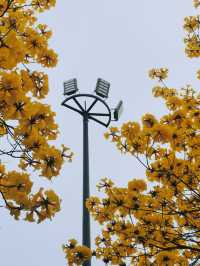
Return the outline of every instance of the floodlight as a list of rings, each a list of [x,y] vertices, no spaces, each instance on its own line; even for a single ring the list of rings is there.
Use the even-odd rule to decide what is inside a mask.
[[[63,83],[64,87],[64,95],[71,95],[77,92],[78,90],[77,83],[77,79],[73,78],[75,79],[71,79],[67,81],[66,81]]]
[[[123,109],[123,102],[121,99],[114,110],[114,118],[117,122],[118,121],[120,116],[121,116]]]
[[[110,87],[110,83],[104,80],[99,78],[97,81],[95,92],[97,95],[104,98],[108,98],[109,89]]]

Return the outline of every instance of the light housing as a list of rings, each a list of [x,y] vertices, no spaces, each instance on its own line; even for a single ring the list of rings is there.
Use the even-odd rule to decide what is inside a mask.
[[[78,91],[77,80],[76,78],[72,79],[71,79],[67,81],[66,81],[63,83],[64,87],[64,95],[71,95],[77,92]]]
[[[121,99],[114,110],[114,118],[117,122],[119,119],[119,118],[121,115],[123,111],[123,102]]]
[[[99,96],[103,98],[108,98],[109,89],[110,87],[110,83],[100,78],[98,78],[96,86],[95,93]]]

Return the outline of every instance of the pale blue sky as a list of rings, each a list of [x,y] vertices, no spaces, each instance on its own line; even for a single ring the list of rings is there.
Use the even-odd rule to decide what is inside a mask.
[[[199,82],[195,78],[195,74],[199,66],[199,60],[190,60],[185,57],[184,52],[182,23],[185,16],[197,13],[192,6],[192,0],[170,0],[166,1],[154,0],[142,0],[138,1],[130,0],[58,0],[56,8],[40,16],[40,21],[49,25],[54,30],[54,35],[51,41],[51,46],[58,52],[60,59],[57,68],[49,71],[50,79],[50,87],[49,102],[57,113],[57,121],[60,126],[60,136],[58,144],[63,143],[71,147],[75,154],[73,163],[65,165],[60,176],[51,183],[46,182],[35,176],[34,180],[39,185],[54,188],[62,199],[62,211],[58,213],[52,222],[47,221],[39,225],[31,224],[22,221],[16,222],[8,214],[6,210],[1,210],[0,234],[1,238],[0,246],[1,256],[0,266],[65,266],[66,262],[61,247],[65,240],[74,237],[81,241],[81,226],[82,170],[82,122],[79,116],[59,106],[63,98],[62,81],[70,78],[77,77],[80,91],[85,92],[92,92],[99,76],[111,82],[110,97],[107,102],[114,107],[121,98],[124,102],[124,112],[118,125],[129,120],[138,120],[144,112],[151,112],[160,116],[165,110],[160,100],[152,98],[151,89],[155,83],[147,78],[147,71],[153,67],[168,67],[170,71],[169,86],[181,87],[189,83],[199,87]],[[98,195],[95,186],[100,178],[106,176],[112,178],[117,184],[126,185],[128,179],[135,177],[144,177],[143,169],[131,156],[122,156],[111,143],[103,139],[104,128],[90,122],[90,163],[91,195]],[[92,221],[92,239],[97,234],[98,230],[97,224]],[[92,265],[99,266],[104,263],[94,261]]]

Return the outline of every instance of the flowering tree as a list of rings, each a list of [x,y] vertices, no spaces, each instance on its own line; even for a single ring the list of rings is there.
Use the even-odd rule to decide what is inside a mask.
[[[95,238],[96,249],[92,252],[86,247],[78,245],[73,239],[63,246],[69,265],[80,264],[94,256],[107,264],[123,266],[127,265],[144,266],[156,265],[161,266],[175,266],[200,265],[200,95],[189,85],[180,91],[173,88],[168,87],[164,81],[168,75],[168,69],[162,68],[160,69],[153,69],[149,71],[150,78],[158,80],[159,84],[153,88],[153,95],[163,99],[168,110],[166,114],[159,119],[149,113],[142,116],[141,123],[129,121],[123,124],[121,128],[111,127],[104,137],[115,143],[120,152],[132,155],[146,170],[146,180],[137,179],[129,180],[127,187],[117,187],[111,180],[106,178],[102,179],[98,186],[99,190],[103,191],[103,197],[90,197],[85,204],[96,221],[101,225],[102,233]],[[187,33],[185,40],[186,48],[185,52],[188,57],[200,57],[200,38],[199,34],[200,24],[199,16],[185,18],[184,27]],[[194,1],[196,7],[200,6],[200,1]],[[200,71],[197,76],[200,78]]]
[[[55,5],[55,0],[0,0],[0,134],[2,146],[0,148],[0,154],[2,158],[0,165],[0,186],[1,206],[8,209],[15,219],[19,219],[20,215],[30,222],[35,221],[40,222],[47,218],[51,219],[60,208],[60,200],[53,190],[43,191],[42,187],[36,194],[31,193],[31,189],[33,184],[28,173],[28,168],[32,169],[48,179],[58,175],[65,158],[71,160],[72,155],[64,145],[60,150],[49,144],[49,140],[56,140],[58,133],[58,127],[54,120],[55,113],[51,111],[50,106],[39,101],[45,98],[48,92],[48,76],[43,72],[32,69],[33,63],[46,67],[54,67],[57,62],[57,56],[55,52],[48,47],[48,41],[52,33],[45,24],[37,24],[37,13],[45,11]],[[18,166],[18,170],[7,171],[3,162],[3,156],[9,156],[19,160]]]

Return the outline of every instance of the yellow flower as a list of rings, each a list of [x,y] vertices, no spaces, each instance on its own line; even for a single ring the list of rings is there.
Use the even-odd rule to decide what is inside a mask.
[[[25,219],[25,221],[34,222],[35,220],[33,216],[34,216],[34,213],[32,212],[28,213],[27,212]]]
[[[104,133],[104,135],[105,139],[109,139],[110,135],[110,134],[111,133],[108,132]]]
[[[176,252],[172,251],[173,252],[163,251],[159,253],[156,257],[156,262],[158,265],[167,266],[174,266],[176,261],[176,254],[177,256]]]
[[[183,103],[182,99],[178,98],[180,97],[174,96],[170,96],[172,97],[168,97],[166,102],[166,106],[171,110],[175,110],[179,108],[180,108]]]
[[[97,197],[93,197],[95,196],[88,198],[86,201],[86,207],[87,207],[89,211],[93,211],[94,210],[99,206],[100,202],[99,198]]]
[[[45,37],[47,39],[49,39],[52,35],[52,31],[47,28],[49,27],[45,24],[40,24],[36,27],[39,29],[41,35]]]
[[[46,48],[46,42],[42,36],[36,31],[32,29],[28,29],[26,32],[26,37],[25,42],[27,49],[27,53],[33,57],[37,56],[41,51],[42,49]]]
[[[140,127],[139,123],[131,122],[127,122],[122,125],[121,131],[122,137],[126,137],[128,140],[133,141],[136,137],[136,140],[140,132]]]
[[[40,64],[45,67],[52,67],[56,66],[57,62],[57,54],[52,50],[51,49],[42,51],[41,52],[39,56],[38,59],[37,59]]]
[[[31,89],[34,97],[38,97],[36,98],[41,99],[43,98],[48,94],[49,88],[48,81],[48,77],[45,73],[41,72],[33,71],[30,77],[32,81],[33,85]]]
[[[158,123],[157,119],[151,114],[145,114],[142,118],[142,122],[144,127],[148,128],[152,128],[154,125]]]
[[[154,140],[158,142],[164,143],[167,142],[171,139],[172,135],[172,130],[169,126],[163,125],[158,125],[160,124],[156,125],[152,128],[152,132]]]
[[[195,31],[195,30],[199,28],[200,23],[199,18],[199,16],[188,16],[190,17],[185,17],[184,22],[184,26],[183,26],[186,31],[190,33]]]
[[[166,68],[155,68],[150,70],[149,71],[149,77],[152,79],[158,79],[158,81],[161,81],[167,78],[168,76],[168,69]]]
[[[193,0],[193,4],[195,8],[198,8],[200,5],[200,1],[198,0]]]
[[[147,189],[147,186],[144,180],[132,179],[134,180],[129,181],[128,184],[128,190],[130,191],[134,191],[141,192]]]
[[[77,245],[77,241],[74,239],[72,239],[68,241],[68,244],[64,245],[63,246],[63,251],[65,252],[67,261],[68,261],[68,265],[72,265],[76,264],[77,265],[81,265],[86,261],[90,260],[92,255],[92,251],[88,248],[89,247]]]
[[[46,9],[49,9],[54,6],[55,6],[56,0],[32,0],[33,9],[34,8],[38,10],[40,11],[38,12],[42,12]]]

